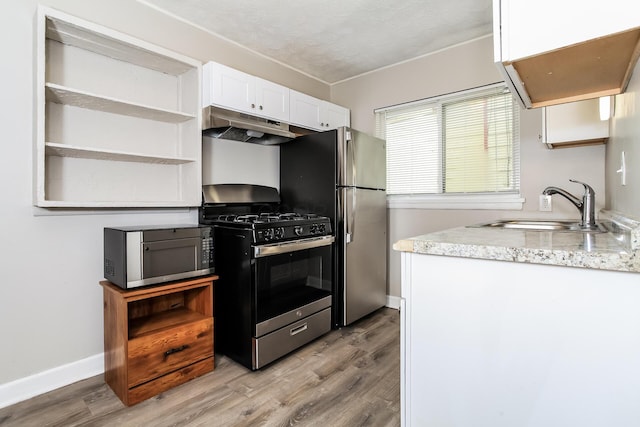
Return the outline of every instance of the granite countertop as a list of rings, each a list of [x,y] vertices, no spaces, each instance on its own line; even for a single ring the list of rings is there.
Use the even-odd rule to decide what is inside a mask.
[[[605,222],[612,231],[605,233],[592,233],[557,231],[533,231],[517,229],[461,227],[440,231],[401,240],[394,244],[393,248],[398,251],[435,255],[564,266],[640,273],[640,222],[610,211],[602,211],[599,220]]]

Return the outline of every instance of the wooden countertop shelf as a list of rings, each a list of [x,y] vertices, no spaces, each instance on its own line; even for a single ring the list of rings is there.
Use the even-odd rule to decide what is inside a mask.
[[[184,307],[180,307],[164,312],[154,314],[140,318],[130,320],[128,331],[128,336],[129,340],[176,327],[182,325],[206,319],[208,317],[201,313],[195,312]]]

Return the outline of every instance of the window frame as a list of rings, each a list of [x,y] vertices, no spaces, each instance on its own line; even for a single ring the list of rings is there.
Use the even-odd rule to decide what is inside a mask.
[[[525,201],[521,194],[520,165],[520,127],[519,123],[520,107],[515,101],[512,106],[518,115],[516,119],[516,130],[518,134],[514,140],[513,153],[514,173],[518,188],[512,191],[499,192],[457,193],[405,194],[387,194],[387,204],[388,208],[415,209],[477,209],[500,210],[521,210]],[[379,114],[396,109],[413,107],[417,105],[449,102],[472,98],[480,92],[488,92],[500,87],[508,92],[508,88],[504,82],[498,82],[487,85],[428,98],[374,110],[376,117],[376,135],[385,138],[379,122]],[[440,150],[445,149],[442,140],[442,110],[440,110],[438,119],[439,127]],[[440,185],[444,185],[443,171],[439,172]]]

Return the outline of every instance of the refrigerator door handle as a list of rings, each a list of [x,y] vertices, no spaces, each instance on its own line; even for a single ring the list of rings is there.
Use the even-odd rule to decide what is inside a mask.
[[[350,189],[351,195],[351,213],[345,208],[346,219],[345,217],[346,231],[346,243],[350,243],[350,242],[354,241],[355,236],[354,235],[354,225],[356,213],[357,204],[356,199],[356,191],[355,187]],[[346,203],[344,207],[346,208]]]
[[[349,214],[347,205],[345,202],[345,225],[346,229],[345,238],[345,243],[351,243],[354,239],[354,226],[356,207],[356,189],[352,187],[344,194],[348,196],[349,192],[351,193],[351,213]],[[349,172],[351,176],[351,182],[347,182],[347,184],[354,186],[356,182],[356,173],[355,146],[350,130],[345,130],[345,143],[347,146],[347,159],[350,164],[349,169],[345,174],[345,178]]]
[[[355,149],[355,145],[351,135],[351,131],[347,131],[345,139],[347,144],[347,147],[349,151],[349,158],[351,163],[350,167],[351,177],[351,185],[356,186],[356,162],[355,158],[356,154]]]

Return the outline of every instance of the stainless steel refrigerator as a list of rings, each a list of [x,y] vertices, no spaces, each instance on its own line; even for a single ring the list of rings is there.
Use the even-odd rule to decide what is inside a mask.
[[[296,212],[313,213],[330,217],[336,237],[334,255],[333,314],[332,318],[334,327],[350,324],[386,304],[387,226],[386,192],[386,152],[385,141],[350,128],[343,127],[338,129],[297,138],[280,146],[280,191],[283,208]]]

